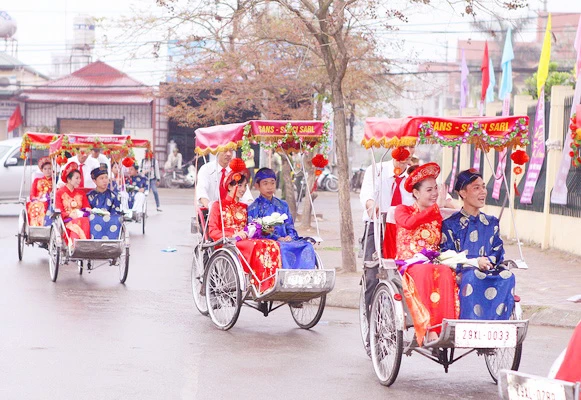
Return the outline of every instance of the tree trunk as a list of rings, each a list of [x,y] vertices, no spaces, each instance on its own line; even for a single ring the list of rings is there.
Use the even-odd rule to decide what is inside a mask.
[[[337,165],[339,188],[338,202],[340,213],[340,229],[342,260],[342,269],[349,272],[356,272],[356,262],[354,250],[354,232],[350,199],[349,174],[349,164],[347,150],[347,142],[346,119],[344,104],[345,104],[341,86],[341,82],[336,80],[332,85],[332,100],[334,115],[334,139],[336,147]]]
[[[289,162],[286,156],[282,155],[282,175],[284,182],[284,193],[285,201],[288,203],[290,212],[291,212],[293,219],[295,219],[297,215],[297,209],[295,193],[294,187],[291,176],[291,170]]]
[[[305,169],[308,175],[307,186],[307,190],[311,191],[317,177],[314,173],[315,169],[312,163],[312,159],[315,154],[309,153],[304,156]],[[311,228],[312,216],[312,207],[307,194],[303,200],[303,209],[301,219],[301,224],[302,228],[307,229]],[[324,102],[323,96],[319,95],[315,105],[315,120],[320,120],[322,115],[323,102]],[[317,195],[316,192],[312,192],[313,204]]]

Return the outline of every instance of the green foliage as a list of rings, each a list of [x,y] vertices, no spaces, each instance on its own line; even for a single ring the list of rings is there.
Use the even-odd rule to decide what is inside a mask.
[[[557,71],[558,67],[558,64],[554,62],[549,62],[549,72],[545,86],[545,100],[548,101],[550,100],[552,86],[560,85],[575,87],[575,83],[574,72],[563,72]],[[536,71],[533,75],[525,80],[525,86],[524,93],[531,95],[534,99],[538,99],[537,90],[537,75]]]

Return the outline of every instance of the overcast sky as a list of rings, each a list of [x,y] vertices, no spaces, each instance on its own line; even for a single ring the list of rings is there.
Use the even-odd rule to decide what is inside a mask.
[[[17,22],[18,58],[40,72],[47,74],[51,71],[51,53],[64,52],[66,42],[72,39],[73,19],[76,15],[86,14],[109,20],[113,20],[121,15],[130,15],[136,3],[142,8],[156,9],[154,0],[142,0],[138,2],[131,0],[35,0],[4,1],[0,4],[0,9],[9,13]],[[404,58],[417,54],[420,59],[444,60],[447,52],[449,60],[453,59],[455,52],[454,46],[457,39],[480,38],[478,34],[473,33],[467,21],[444,7],[435,10],[419,9],[409,15],[409,22],[403,25],[397,34],[378,31],[380,36],[387,42],[400,44],[404,38],[403,50]],[[111,52],[97,45],[94,59],[98,58],[125,72],[136,79],[148,84],[156,84],[163,78],[166,65],[164,60],[156,60],[148,55],[132,60],[122,51]],[[581,12],[581,0],[548,0],[548,11],[553,12]],[[114,36],[113,32],[104,32],[98,29],[96,35],[98,41],[106,34],[110,38]],[[537,0],[531,0],[531,10],[542,9],[542,4]],[[378,29],[370,22],[369,29]],[[3,40],[0,44],[0,51],[4,50]]]

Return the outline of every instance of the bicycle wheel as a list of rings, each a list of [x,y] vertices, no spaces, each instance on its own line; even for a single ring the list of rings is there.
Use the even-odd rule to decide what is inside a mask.
[[[206,253],[201,250],[201,246],[194,247],[191,272],[191,284],[194,303],[197,309],[202,315],[207,316],[208,312],[207,302],[205,294],[202,293],[204,286],[204,263],[208,261]]]
[[[51,279],[54,283],[57,280],[60,263],[61,255],[61,248],[58,244],[58,233],[57,229],[53,226],[51,230],[49,244],[49,270]]]
[[[398,375],[401,363],[403,348],[403,335],[402,331],[397,329],[395,321],[396,312],[395,309],[396,306],[390,290],[385,284],[379,284],[374,294],[370,319],[370,343],[372,363],[377,376],[381,384],[388,387],[394,383]]]
[[[128,274],[130,256],[129,247],[126,240],[126,233],[124,227],[122,227],[121,239],[122,241],[122,251],[119,257],[118,261],[118,265],[119,277],[120,283],[124,284],[127,278]]]
[[[237,268],[237,264],[232,257],[227,253],[222,251],[214,254],[210,259],[204,280],[208,312],[214,324],[220,329],[227,330],[233,327],[237,320],[239,315],[242,303],[242,297],[240,283]]]
[[[26,217],[26,213],[24,209],[22,209],[19,215],[18,236],[17,234],[18,246],[18,257],[19,261],[22,261],[25,243],[26,237],[26,225],[27,221]]]
[[[491,352],[483,354],[484,356],[487,368],[491,376],[495,383],[498,383],[500,372],[503,369],[517,371],[520,365],[522,350],[522,342],[516,346],[511,348],[501,348],[491,349]],[[515,320],[517,319],[515,310],[517,305],[515,303],[515,309],[511,315],[511,320]]]
[[[369,342],[369,322],[366,309],[365,302],[365,293],[366,287],[365,282],[365,278],[363,277],[361,285],[361,289],[359,305],[359,309],[360,331],[365,351],[370,358],[371,356],[371,352]]]
[[[299,327],[303,329],[309,329],[315,326],[319,321],[322,316],[326,302],[326,294],[323,295],[305,302],[297,303],[288,303],[294,320]]]

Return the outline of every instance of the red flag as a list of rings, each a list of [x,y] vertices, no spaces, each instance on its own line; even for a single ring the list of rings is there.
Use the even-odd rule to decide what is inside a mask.
[[[23,124],[23,120],[20,108],[19,104],[9,119],[7,125],[7,132],[11,132],[18,127]]]
[[[489,64],[489,60],[488,45],[486,41],[485,45],[483,57],[481,66],[482,78],[482,86],[481,101],[484,102],[486,98],[486,94],[490,81]]]

